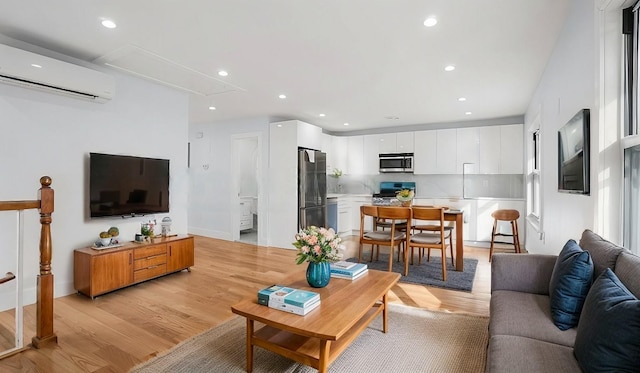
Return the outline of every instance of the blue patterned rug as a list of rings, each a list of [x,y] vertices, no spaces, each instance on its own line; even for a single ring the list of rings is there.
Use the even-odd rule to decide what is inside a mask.
[[[430,263],[426,261],[426,255],[422,260],[421,266],[417,263],[417,255],[413,265],[409,265],[408,276],[401,276],[400,282],[414,283],[455,290],[472,291],[478,259],[464,258],[464,272],[455,271],[451,263],[451,258],[447,256],[447,281],[442,281],[442,277],[441,260],[440,256],[432,255]],[[380,253],[380,261],[369,262],[370,252],[365,251],[363,254],[363,263],[367,264],[368,268],[377,270],[388,271],[388,254]],[[404,262],[399,262],[394,258],[392,270],[403,275],[404,269]],[[357,262],[357,258],[351,258],[347,261]]]

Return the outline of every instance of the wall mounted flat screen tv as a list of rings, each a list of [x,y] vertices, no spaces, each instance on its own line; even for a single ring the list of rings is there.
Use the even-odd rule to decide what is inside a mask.
[[[589,157],[590,151],[590,109],[582,109],[562,127],[558,132],[558,189],[561,192],[574,193],[590,195],[590,161]]]
[[[91,218],[113,216],[133,216],[169,212],[169,160],[120,155],[90,153],[89,168],[89,209]]]

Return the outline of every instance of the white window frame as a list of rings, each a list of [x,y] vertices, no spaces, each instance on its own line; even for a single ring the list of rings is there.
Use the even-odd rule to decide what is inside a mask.
[[[538,114],[533,121],[527,133],[527,178],[527,220],[540,236],[538,237],[542,237],[542,208],[543,204],[542,179],[542,132],[540,120],[540,115]]]

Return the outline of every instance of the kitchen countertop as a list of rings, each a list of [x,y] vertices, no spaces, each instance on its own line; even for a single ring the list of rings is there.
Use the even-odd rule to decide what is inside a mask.
[[[446,199],[454,201],[473,200],[491,200],[514,201],[525,201],[525,198],[520,198],[498,197],[475,197],[471,198],[453,197],[449,197],[443,196],[439,197],[425,196],[416,196],[415,199]],[[372,194],[351,194],[345,193],[339,194],[327,193],[327,198],[352,197],[372,197]]]

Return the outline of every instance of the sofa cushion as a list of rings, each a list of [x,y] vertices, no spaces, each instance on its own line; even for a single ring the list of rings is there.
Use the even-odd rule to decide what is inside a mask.
[[[572,347],[574,343],[576,332],[575,328],[562,331],[555,326],[551,320],[549,296],[543,295],[504,290],[493,291],[490,302],[490,316],[489,335],[510,335],[519,336],[546,341]]]
[[[583,233],[579,243],[580,247],[584,250],[590,253],[594,266],[594,279],[600,275],[606,268],[610,268],[615,271],[615,267],[617,258],[620,253],[626,250],[604,239],[590,230],[586,229]]]
[[[554,324],[561,330],[566,330],[577,326],[584,301],[589,290],[593,276],[593,264],[588,252],[582,250],[575,241],[571,239],[565,245],[559,254],[555,264],[549,285],[549,291],[551,312],[551,316]]]
[[[620,281],[610,269],[606,269],[595,281],[586,299],[583,310],[577,330],[574,353],[580,365],[585,372],[637,372],[640,365],[640,302]]]
[[[525,372],[532,373],[565,372],[565,373],[576,372],[582,372],[573,354],[573,349],[569,347],[523,337],[502,335],[490,337],[489,343],[486,372],[499,373]]]
[[[640,256],[635,255],[628,251],[623,251],[618,257],[616,263],[614,272],[619,279],[625,286],[628,290],[636,296],[636,298],[640,298]]]

